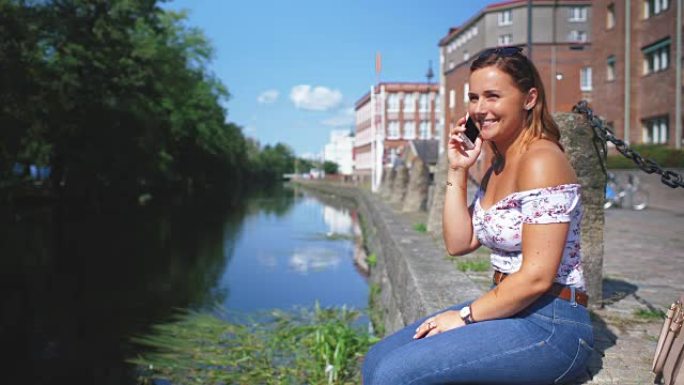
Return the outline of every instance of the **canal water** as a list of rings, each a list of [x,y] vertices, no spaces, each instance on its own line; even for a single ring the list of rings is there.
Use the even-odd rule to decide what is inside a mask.
[[[355,208],[348,203],[328,199],[292,186],[283,187],[251,194],[249,198],[201,199],[192,203],[154,205],[133,210],[104,209],[94,212],[61,207],[35,206],[3,211],[0,222],[0,350],[4,355],[2,383],[47,384],[137,384],[134,374],[125,359],[136,355],[140,348],[130,343],[130,337],[144,335],[155,324],[170,320],[178,309],[211,310],[219,306],[234,314],[254,314],[276,308],[311,307],[317,301],[323,306],[345,306],[362,309],[367,306],[368,292],[366,279],[353,260],[360,247],[360,233]]]

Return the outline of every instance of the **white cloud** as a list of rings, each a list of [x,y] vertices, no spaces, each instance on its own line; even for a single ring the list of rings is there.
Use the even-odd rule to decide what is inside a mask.
[[[326,126],[333,127],[349,127],[353,125],[355,112],[353,108],[348,108],[341,111],[336,115],[327,119],[323,120],[321,123]]]
[[[273,89],[262,92],[257,99],[258,103],[263,104],[269,104],[274,103],[277,99],[279,95],[278,91],[274,89]]]
[[[329,249],[316,247],[304,247],[306,248],[296,250],[290,258],[288,264],[290,268],[298,273],[305,275],[310,272],[315,272],[337,268],[341,262],[341,256],[337,253]]]
[[[309,85],[297,85],[292,88],[290,95],[291,100],[297,108],[316,111],[325,111],[338,107],[342,100],[342,93],[338,90],[334,90],[321,86],[317,86],[313,87]]]

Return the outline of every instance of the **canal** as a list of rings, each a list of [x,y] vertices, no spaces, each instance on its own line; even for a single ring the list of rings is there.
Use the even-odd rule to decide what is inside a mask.
[[[134,209],[100,209],[95,212],[66,207],[34,206],[2,210],[0,225],[0,342],[4,358],[3,382],[33,384],[136,384],[135,373],[125,360],[141,352],[140,348],[130,342],[131,337],[144,335],[152,325],[170,320],[181,309],[208,311],[221,307],[229,314],[254,314],[274,308],[288,310],[318,302],[323,306],[343,306],[364,309],[368,301],[367,280],[353,260],[361,245],[358,218],[353,206],[346,202],[332,200],[289,185],[250,194],[248,198],[199,199],[194,202],[160,204]]]

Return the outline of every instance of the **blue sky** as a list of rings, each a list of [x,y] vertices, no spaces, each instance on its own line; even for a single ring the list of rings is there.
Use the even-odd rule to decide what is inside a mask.
[[[176,0],[164,6],[176,10],[184,9],[189,12],[188,25],[200,28],[209,39],[216,53],[209,68],[229,90],[231,97],[226,104],[229,120],[243,127],[243,132],[264,144],[287,143],[300,157],[320,153],[329,139],[330,131],[336,129],[353,129],[353,105],[375,82],[375,53],[380,52],[382,56],[381,81],[424,81],[429,59],[433,61],[434,81],[438,81],[439,53],[437,44],[450,27],[460,25],[487,5],[499,1],[440,0],[200,0]]]

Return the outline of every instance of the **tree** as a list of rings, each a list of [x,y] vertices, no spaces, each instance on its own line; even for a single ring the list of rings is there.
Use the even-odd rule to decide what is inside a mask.
[[[337,174],[338,172],[339,165],[337,163],[330,161],[324,161],[323,165],[323,169],[326,174]]]

